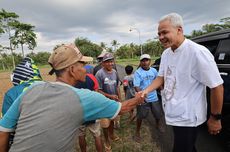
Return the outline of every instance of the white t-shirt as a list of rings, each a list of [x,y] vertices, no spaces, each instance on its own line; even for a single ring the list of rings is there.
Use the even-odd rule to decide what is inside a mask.
[[[183,43],[173,52],[170,47],[164,51],[161,58],[161,62],[159,71],[158,75],[164,77],[164,89],[162,92],[162,96],[163,108],[165,112],[166,124],[174,126],[197,126],[201,124],[206,121],[207,110],[206,91],[206,85],[210,88],[214,88],[223,83],[223,81],[220,75],[213,56],[208,49],[187,39],[185,39]]]

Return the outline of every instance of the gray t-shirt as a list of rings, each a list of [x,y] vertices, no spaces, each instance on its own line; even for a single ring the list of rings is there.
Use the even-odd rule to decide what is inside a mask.
[[[95,77],[97,78],[99,85],[99,89],[106,93],[113,95],[118,95],[117,89],[119,81],[118,75],[116,71],[113,69],[112,68],[112,72],[108,72],[103,68],[101,69],[96,73]]]
[[[76,144],[75,138],[77,134],[78,127],[84,122],[101,118],[110,118],[112,119],[117,116],[121,106],[119,103],[109,99],[98,93],[84,89],[77,89],[64,83],[54,82],[51,83],[47,82],[38,82],[31,86],[20,96],[16,100],[4,116],[0,121],[0,131],[9,132],[15,131],[15,135],[14,142],[10,149],[10,152],[71,152],[75,151],[74,145]]]

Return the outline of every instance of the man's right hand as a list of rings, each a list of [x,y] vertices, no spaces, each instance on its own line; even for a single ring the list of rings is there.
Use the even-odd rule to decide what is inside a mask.
[[[144,98],[147,96],[148,92],[146,89],[137,93],[141,93],[141,97]]]
[[[222,128],[221,121],[222,120],[215,120],[214,117],[213,119],[211,115],[207,122],[208,128],[209,133],[213,135],[219,134]]]
[[[138,104],[140,104],[144,103],[144,99],[146,98],[142,97],[142,93],[141,92],[137,92],[135,95],[135,99],[136,97],[138,101]]]
[[[110,97],[109,98],[113,100],[119,101],[119,99],[117,95],[110,95]]]

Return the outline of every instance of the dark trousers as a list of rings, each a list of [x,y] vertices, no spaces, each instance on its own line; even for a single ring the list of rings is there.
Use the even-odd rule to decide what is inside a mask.
[[[183,127],[173,126],[174,137],[174,141],[173,152],[196,152],[195,144],[197,137],[198,131],[198,127]]]

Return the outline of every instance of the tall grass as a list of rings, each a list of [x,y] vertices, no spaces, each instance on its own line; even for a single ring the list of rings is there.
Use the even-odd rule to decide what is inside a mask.
[[[151,133],[148,126],[146,124],[144,120],[144,122],[141,129],[141,135],[142,139],[141,143],[138,143],[133,140],[133,136],[135,132],[136,124],[136,122],[129,123],[128,119],[129,115],[127,114],[126,114],[121,117],[121,126],[120,128],[115,130],[115,134],[117,134],[121,139],[121,141],[116,142],[112,142],[112,151],[115,152],[160,152],[158,145],[153,141],[151,137]],[[87,130],[86,136],[87,144],[87,151],[90,152],[94,152],[96,151],[94,143],[94,140],[90,132]],[[76,151],[79,152],[80,152],[80,149],[77,140],[77,144]],[[103,132],[101,136],[103,140]]]

